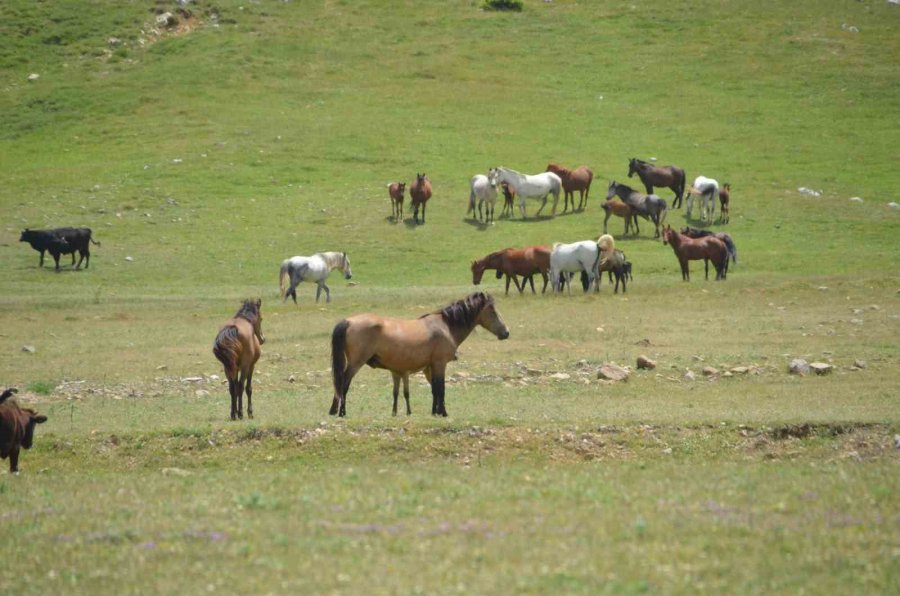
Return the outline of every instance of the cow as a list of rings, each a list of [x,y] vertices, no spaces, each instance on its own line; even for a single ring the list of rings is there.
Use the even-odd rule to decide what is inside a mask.
[[[27,241],[33,248],[41,253],[40,266],[43,267],[44,252],[48,251],[54,258],[56,265],[56,270],[59,271],[59,254],[72,254],[72,264],[76,269],[80,269],[82,262],[85,262],[85,269],[89,267],[90,255],[90,243],[100,246],[100,242],[92,240],[92,232],[90,228],[78,228],[64,227],[46,230],[30,230],[26,228],[20,236],[20,241]],[[79,253],[79,261],[75,267],[75,251]]]
[[[11,474],[19,474],[18,461],[20,448],[28,449],[32,448],[35,426],[48,420],[45,415],[38,415],[35,410],[28,408],[22,408],[15,402],[5,401],[18,390],[14,388],[8,388],[0,396],[0,458],[5,459],[9,457]]]

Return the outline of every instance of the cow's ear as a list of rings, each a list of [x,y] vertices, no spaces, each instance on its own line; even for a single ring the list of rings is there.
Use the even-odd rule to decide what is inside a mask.
[[[48,420],[47,416],[43,415],[32,416],[32,420],[37,423],[43,423],[47,421]]]

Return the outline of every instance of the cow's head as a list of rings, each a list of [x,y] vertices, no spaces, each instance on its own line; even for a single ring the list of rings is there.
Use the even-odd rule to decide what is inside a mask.
[[[23,408],[21,413],[28,419],[24,423],[25,432],[22,441],[22,447],[26,449],[30,449],[33,443],[34,432],[36,424],[44,423],[48,420],[47,416],[37,414],[37,412],[31,409]]]

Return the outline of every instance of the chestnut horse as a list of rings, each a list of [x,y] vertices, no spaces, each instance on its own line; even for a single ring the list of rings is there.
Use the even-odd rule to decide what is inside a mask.
[[[474,285],[480,285],[485,269],[496,269],[498,279],[506,274],[506,295],[508,295],[510,280],[514,282],[520,294],[524,291],[526,284],[530,282],[533,294],[537,293],[533,281],[534,273],[540,273],[544,281],[542,293],[545,292],[548,282],[548,274],[550,267],[550,247],[538,245],[519,249],[509,248],[492,253],[481,259],[472,262],[471,267]],[[518,283],[517,275],[523,276],[522,285]]]
[[[725,182],[719,192],[720,207],[720,224],[727,224],[730,219],[730,215],[729,211],[730,207],[730,184]]]
[[[634,226],[635,232],[635,236],[639,234],[638,220],[634,215],[632,207],[625,203],[619,200],[608,200],[601,203],[601,208],[605,211],[604,228],[603,233],[607,235],[607,223],[611,216],[615,215],[624,218],[625,222],[625,227],[623,235],[627,235],[630,227]]]
[[[445,375],[447,363],[456,359],[458,346],[468,337],[476,325],[480,325],[502,340],[509,338],[509,330],[495,309],[494,300],[490,295],[478,291],[441,309],[412,320],[388,318],[372,314],[358,314],[338,322],[332,333],[332,366],[334,389],[334,398],[329,414],[344,417],[346,413],[346,400],[351,380],[363,365],[390,370],[394,381],[394,414],[396,414],[399,382],[402,377],[404,383],[404,396],[409,414],[408,376],[412,373],[423,371],[432,388],[432,415],[448,416],[445,405]]]
[[[261,330],[261,299],[244,301],[239,311],[221,328],[214,341],[213,352],[216,357],[224,366],[224,371],[229,383],[229,391],[231,398],[231,419],[243,418],[242,395],[246,389],[248,417],[253,419],[252,398],[252,378],[255,365],[261,354],[260,346],[266,341]]]
[[[501,212],[501,217],[512,217],[513,215],[514,200],[516,192],[514,187],[505,182],[501,183],[501,185],[504,197],[504,205]]]
[[[392,216],[396,222],[402,220],[402,215],[406,183],[404,182],[394,182],[388,185],[388,190],[392,205]]]
[[[422,219],[421,223],[425,224],[425,208],[427,201],[432,197],[432,188],[431,183],[423,172],[422,174],[417,173],[415,181],[410,186],[409,192],[411,199],[411,205],[414,211],[414,222],[419,224],[418,217],[419,206],[421,206],[422,212]]]
[[[569,196],[571,199],[573,211],[575,210],[574,197],[574,191],[579,191],[580,197],[578,210],[581,211],[585,209],[593,176],[592,170],[583,165],[573,170],[571,170],[552,162],[547,165],[546,171],[552,172],[558,175],[562,182],[562,186],[564,193],[564,214],[568,207]]]
[[[706,236],[713,236],[722,241],[725,245],[731,258],[733,264],[736,266],[737,260],[737,255],[736,246],[730,234],[723,232],[714,232],[707,230],[703,230],[691,227],[685,227],[681,229],[681,234],[693,238],[700,238]]]
[[[724,243],[717,238],[710,236],[694,239],[684,236],[667,224],[663,230],[663,244],[670,244],[680,263],[683,281],[690,281],[689,274],[689,260],[704,260],[706,277],[708,281],[708,269],[709,261],[712,261],[716,270],[716,280],[725,279],[727,271],[728,257],[728,251]]]
[[[629,167],[628,178],[632,177],[636,172],[644,184],[648,195],[652,195],[654,186],[671,188],[675,193],[675,199],[673,203],[673,208],[680,207],[684,194],[686,179],[684,170],[674,165],[666,166],[656,166],[632,157],[629,161]]]

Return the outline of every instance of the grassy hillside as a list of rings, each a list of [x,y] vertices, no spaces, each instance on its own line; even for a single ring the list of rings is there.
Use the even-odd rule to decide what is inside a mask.
[[[465,592],[897,592],[896,456],[900,258],[896,183],[900,7],[879,1],[526,2],[522,13],[482,12],[481,2],[193,1],[171,30],[156,26],[156,11],[178,8],[166,0],[81,3],[10,1],[0,7],[0,385],[20,387],[20,400],[50,415],[17,478],[0,475],[0,502],[8,538],[1,554],[18,565],[0,573],[0,585],[13,593],[68,591]],[[651,158],[732,184],[732,222],[724,227],[737,241],[740,262],[724,283],[705,282],[695,262],[691,283],[682,282],[674,255],[643,226],[640,238],[621,237],[622,220],[609,224],[636,271],[627,294],[507,297],[489,272],[480,288],[492,292],[512,335],[507,343],[478,332],[463,345],[448,382],[449,421],[428,417],[429,388],[415,376],[412,418],[391,418],[388,374],[363,370],[351,390],[347,421],[324,420],[331,396],[328,334],[339,318],[362,310],[413,318],[472,292],[470,261],[502,247],[597,238],[608,180],[624,181],[629,157]],[[591,167],[596,175],[586,212],[482,225],[465,217],[469,178],[497,164],[537,173],[550,161]],[[221,368],[209,352],[215,331],[247,296],[262,296],[266,344],[255,382],[256,420],[230,424]],[[331,277],[332,304],[313,304],[314,286],[299,287],[300,306],[279,303],[277,273],[283,258],[325,250],[348,251],[354,283]],[[38,269],[38,254],[18,240],[22,228],[89,225],[98,241],[88,271]],[[425,225],[392,221],[386,184],[425,171],[435,186]],[[614,386],[596,381],[595,368],[604,361],[631,364],[644,353],[661,365]],[[832,376],[801,379],[785,374],[792,357],[833,362]],[[702,367],[751,367],[748,375],[701,377]],[[684,209],[667,213],[673,227],[687,224]]]

